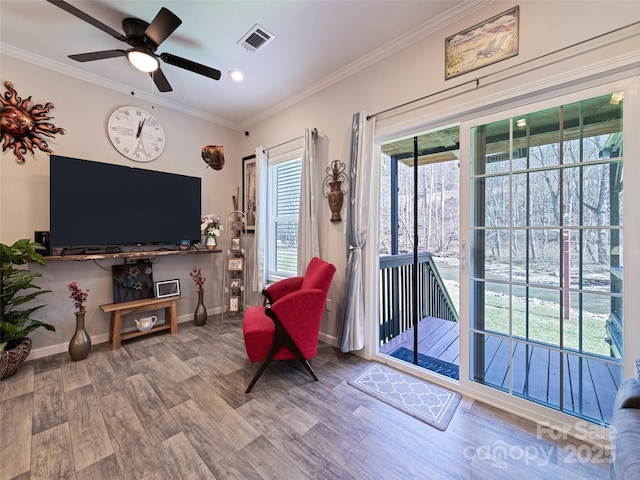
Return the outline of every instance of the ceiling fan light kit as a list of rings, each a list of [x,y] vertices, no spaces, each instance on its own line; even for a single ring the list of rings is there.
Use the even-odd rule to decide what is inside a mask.
[[[50,3],[60,8],[130,46],[129,50],[111,50],[69,55],[72,60],[85,62],[125,56],[134,67],[141,71],[152,74],[153,81],[160,92],[171,92],[172,88],[160,67],[160,60],[167,64],[199,74],[218,81],[222,72],[216,69],[166,52],[158,54],[155,53],[160,44],[170,36],[182,23],[181,19],[166,8],[162,7],[150,24],[138,18],[123,18],[122,23],[123,34],[94,18],[63,0],[46,0]]]
[[[147,53],[142,50],[138,49],[132,49],[127,52],[127,57],[129,61],[134,67],[143,72],[148,73],[156,71],[159,67],[159,62],[156,57]]]

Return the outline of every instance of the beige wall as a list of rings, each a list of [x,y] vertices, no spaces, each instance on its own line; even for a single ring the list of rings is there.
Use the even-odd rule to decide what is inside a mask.
[[[446,37],[516,5],[510,1],[493,3],[351,76],[260,122],[243,127],[251,136],[161,107],[153,109],[167,132],[167,150],[149,168],[203,177],[203,210],[222,213],[232,210],[231,197],[241,182],[241,157],[252,154],[257,146],[269,147],[302,135],[304,127],[316,127],[319,133],[318,154],[321,170],[336,158],[348,164],[351,118],[356,111],[376,112],[506,68],[640,20],[640,9],[637,1],[520,1],[520,48],[518,56],[448,81],[444,80],[444,41]],[[55,125],[65,127],[68,133],[49,143],[56,154],[122,164],[129,162],[115,152],[104,132],[108,116],[117,106],[131,104],[151,108],[147,102],[1,55],[1,81],[11,80],[23,96],[29,95],[55,103]],[[548,95],[557,95],[578,81],[572,79],[563,85],[562,74],[583,68],[588,76],[588,66],[627,55],[637,50],[637,38],[616,40],[613,45],[559,61],[551,67],[539,68],[500,83],[476,89],[465,95],[444,95],[427,107],[420,105],[378,118],[378,131],[390,131],[462,119],[455,113],[492,108],[504,101],[505,92],[517,98],[521,84]],[[109,264],[64,262],[43,267],[44,286],[55,291],[45,297],[48,305],[41,314],[58,327],[57,333],[39,332],[34,336],[34,349],[64,344],[71,336],[73,319],[71,300],[67,298],[66,283],[74,280],[90,291],[87,321],[89,333],[104,340],[108,328],[106,316],[97,307],[111,299],[110,274],[101,269]],[[0,241],[7,243],[21,237],[32,238],[34,230],[48,230],[48,157],[40,152],[24,165],[17,165],[10,153],[4,152],[0,164]],[[330,292],[333,310],[327,313],[322,328],[325,339],[332,340],[339,336],[346,260],[344,223],[329,223],[330,213],[326,199],[321,198],[320,218],[321,256],[337,265],[337,273]],[[222,255],[201,255],[190,259],[164,259],[154,266],[154,274],[163,278],[180,278],[187,297],[180,302],[179,313],[185,319],[196,306],[188,271],[196,262],[205,268],[211,292],[206,299],[209,310],[221,306],[222,298],[216,277],[222,263]],[[223,170],[217,173],[206,168],[200,157],[200,147],[208,144],[224,144],[227,162]]]
[[[513,2],[496,2],[419,41],[330,87],[263,121],[247,127],[252,136],[241,140],[241,152],[246,156],[257,145],[270,146],[300,135],[305,125],[319,130],[319,164],[324,167],[336,158],[348,164],[352,115],[361,110],[373,113],[464,83],[589,39],[640,20],[640,3],[634,1],[612,2],[604,1],[520,1],[520,43],[518,56],[450,80],[444,81],[444,42],[447,37],[514,6]],[[589,52],[571,59],[564,53],[560,62],[546,68],[536,68],[511,80],[476,89],[472,86],[461,88],[471,92],[462,96],[456,91],[437,96],[427,107],[423,102],[377,118],[378,133],[465,120],[471,117],[473,108],[478,108],[477,117],[493,103],[504,103],[503,93],[509,90],[511,98],[518,96],[522,85],[540,84],[539,90],[549,95],[559,95],[560,87],[550,89],[544,82],[550,79],[557,85],[563,82],[563,72],[584,68],[589,75],[589,64],[603,62],[637,50],[637,29],[633,41],[625,40],[594,52]],[[339,337],[346,261],[344,224],[329,223],[330,214],[326,200],[322,199],[320,220],[321,256],[337,265],[337,273],[330,292],[333,308],[325,317],[322,329],[326,339]],[[510,72],[482,81],[483,85],[514,73]],[[454,112],[465,112],[464,117]]]
[[[241,167],[238,132],[130,95],[113,91],[3,55],[1,59],[1,82],[11,81],[23,99],[32,94],[35,103],[51,102],[56,106],[51,112],[54,125],[65,128],[66,133],[48,141],[50,148],[58,155],[193,176],[202,177],[202,212],[225,215],[233,209],[232,196],[241,185]],[[107,260],[98,262],[50,262],[43,268],[34,267],[45,275],[38,284],[53,291],[40,297],[47,307],[38,312],[38,317],[57,326],[55,333],[40,330],[32,333],[34,356],[65,349],[74,327],[73,307],[66,285],[75,280],[83,290],[89,289],[88,311],[86,317],[87,330],[95,342],[106,341],[108,332],[108,316],[99,310],[99,305],[112,302],[111,265],[125,262],[121,260]],[[35,156],[28,154],[25,164],[18,164],[9,149],[2,154],[0,165],[0,242],[11,243],[19,238],[33,238],[35,230],[49,230],[49,156],[37,149]],[[152,111],[162,124],[167,138],[165,151],[157,160],[147,163],[136,163],[120,155],[112,146],[106,134],[106,123],[113,110],[122,105],[136,105]],[[178,315],[187,320],[195,309],[197,297],[189,272],[193,266],[202,267],[207,280],[206,306],[213,314],[222,304],[221,270],[223,263],[223,253],[159,258],[153,266],[155,280],[180,278],[185,298],[178,302]],[[223,170],[215,171],[208,167],[201,158],[201,147],[211,145],[224,145],[226,161]],[[126,209],[126,192],[119,192],[114,187],[114,208]],[[220,244],[224,249],[224,236]]]

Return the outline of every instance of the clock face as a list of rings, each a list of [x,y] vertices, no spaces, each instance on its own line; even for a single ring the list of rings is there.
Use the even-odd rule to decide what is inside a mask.
[[[108,122],[108,134],[111,141],[117,151],[129,159],[140,162],[148,162],[157,159],[163,151],[165,146],[165,136],[161,125],[153,115],[143,109],[133,106],[125,106],[115,110],[111,115]]]

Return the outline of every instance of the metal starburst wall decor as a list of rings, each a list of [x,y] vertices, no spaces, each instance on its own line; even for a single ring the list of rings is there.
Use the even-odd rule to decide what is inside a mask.
[[[47,114],[54,105],[48,101],[45,105],[37,104],[29,109],[28,106],[31,101],[31,96],[23,100],[18,95],[12,83],[8,81],[4,84],[8,91],[0,99],[0,132],[3,152],[12,147],[18,163],[22,164],[26,161],[24,155],[28,151],[34,154],[34,147],[48,153],[53,153],[45,140],[38,135],[54,138],[54,134],[64,134],[65,130],[47,122],[53,118]]]

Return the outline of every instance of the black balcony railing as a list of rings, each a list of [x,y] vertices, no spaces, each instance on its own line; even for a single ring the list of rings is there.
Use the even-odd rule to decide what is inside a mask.
[[[417,321],[428,316],[458,322],[458,314],[438,271],[430,253],[421,251],[418,255],[418,263],[414,266],[414,254],[408,254],[381,256],[380,261],[379,285],[380,291],[380,314],[379,335],[380,345],[383,345],[391,339],[412,327],[414,315],[414,291],[413,287],[414,269],[417,269]]]

